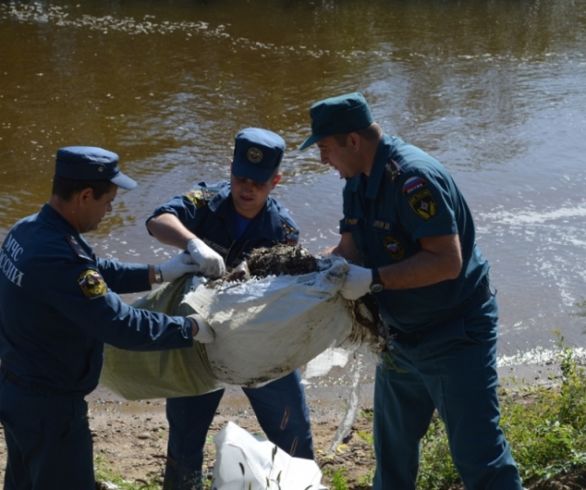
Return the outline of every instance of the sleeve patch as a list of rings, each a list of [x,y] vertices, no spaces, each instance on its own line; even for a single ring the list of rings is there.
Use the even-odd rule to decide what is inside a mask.
[[[427,182],[424,178],[417,176],[408,178],[403,185],[402,190],[403,193],[407,199],[410,207],[419,217],[427,221],[437,214],[437,204],[428,186]]]
[[[421,219],[428,220],[436,215],[437,209],[437,205],[429,189],[425,188],[408,197],[408,201],[410,206]]]
[[[196,208],[200,208],[205,206],[207,204],[207,200],[208,196],[204,194],[203,190],[195,190],[188,192],[185,196],[188,200],[194,204]]]
[[[87,269],[81,273],[78,279],[78,284],[84,296],[90,299],[93,299],[104,296],[107,292],[107,286],[103,278],[99,272],[93,269]]]

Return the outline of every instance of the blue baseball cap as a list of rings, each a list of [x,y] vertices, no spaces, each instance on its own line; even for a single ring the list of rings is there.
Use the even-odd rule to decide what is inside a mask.
[[[310,108],[311,125],[312,133],[301,145],[298,149],[302,150],[317,142],[327,136],[338,134],[343,134],[363,129],[369,126],[374,122],[368,105],[366,100],[362,94],[358,92],[354,92],[321,100],[313,104]]]
[[[70,146],[61,148],[57,151],[56,160],[55,175],[60,177],[77,180],[82,180],[109,181],[122,188],[130,190],[137,186],[137,182],[121,172],[118,166],[119,158],[116,153],[98,147],[84,146]]]
[[[256,182],[263,183],[268,181],[280,164],[285,150],[285,142],[282,137],[271,131],[260,128],[245,128],[237,134],[235,140],[234,155],[232,165],[232,174],[237,177],[250,179]]]

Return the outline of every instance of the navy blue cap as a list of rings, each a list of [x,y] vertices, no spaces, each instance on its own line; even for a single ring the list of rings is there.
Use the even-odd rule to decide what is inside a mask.
[[[268,181],[278,167],[282,159],[285,148],[285,142],[282,137],[271,131],[260,128],[247,128],[242,130],[236,135],[233,161],[232,166],[232,174],[237,177],[250,179],[256,182],[263,183]]]
[[[119,158],[116,153],[98,147],[84,146],[71,146],[61,148],[57,151],[56,160],[55,175],[60,177],[77,180],[82,180],[109,181],[124,189],[132,189],[137,186],[137,182],[121,172],[118,166]]]
[[[321,100],[313,104],[310,109],[310,114],[312,122],[312,134],[302,144],[298,149],[302,150],[317,142],[324,137],[339,134],[343,134],[363,129],[369,126],[374,122],[368,105],[363,95],[358,92],[354,92]]]

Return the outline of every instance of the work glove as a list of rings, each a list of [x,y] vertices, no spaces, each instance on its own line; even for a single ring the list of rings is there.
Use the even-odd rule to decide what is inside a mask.
[[[356,300],[370,292],[370,288],[372,281],[372,273],[371,269],[362,267],[356,265],[348,264],[349,266],[345,281],[339,293],[346,299],[351,300]]]
[[[223,258],[215,251],[198,238],[193,238],[188,241],[187,245],[187,249],[193,260],[199,267],[198,273],[199,272],[207,277],[215,278],[223,276],[226,271],[226,267]]]
[[[183,252],[164,262],[160,263],[157,267],[161,275],[162,282],[170,282],[188,273],[195,273],[199,271],[199,267],[188,253]]]
[[[214,341],[215,337],[215,333],[211,326],[206,322],[200,314],[194,313],[187,317],[193,320],[197,323],[198,329],[197,333],[192,338],[198,342],[206,344]]]

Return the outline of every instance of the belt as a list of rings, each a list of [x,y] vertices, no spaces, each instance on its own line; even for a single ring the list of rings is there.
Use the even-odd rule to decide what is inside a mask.
[[[11,371],[3,365],[0,365],[0,377],[13,385],[24,389],[36,394],[45,395],[64,395],[69,393],[64,391],[49,387],[41,383],[26,379],[18,375]]]

